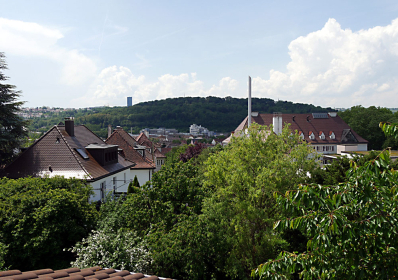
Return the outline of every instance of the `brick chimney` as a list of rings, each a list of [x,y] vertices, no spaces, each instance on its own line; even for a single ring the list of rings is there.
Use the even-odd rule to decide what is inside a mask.
[[[64,119],[65,123],[65,130],[68,134],[69,136],[73,137],[74,135],[74,119],[73,117],[69,117]]]

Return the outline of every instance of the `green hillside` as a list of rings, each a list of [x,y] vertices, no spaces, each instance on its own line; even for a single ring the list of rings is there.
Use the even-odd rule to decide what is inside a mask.
[[[164,100],[158,100],[140,103],[130,107],[109,107],[89,109],[78,109],[71,111],[53,114],[44,119],[44,117],[32,119],[30,127],[32,131],[40,130],[45,131],[50,127],[62,121],[64,117],[75,116],[75,124],[84,124],[100,136],[105,138],[107,131],[107,127],[110,123],[114,127],[118,125],[123,127],[127,132],[131,130],[135,133],[144,128],[156,128],[160,127],[173,128],[177,129],[182,132],[188,132],[190,125],[194,123],[205,127],[211,130],[221,132],[229,132],[235,129],[247,115],[247,99],[243,99],[228,97],[224,98],[212,97],[201,98],[199,97],[182,97],[180,98],[171,98]],[[286,101],[276,101],[266,98],[252,98],[252,110],[262,113],[271,113],[275,112],[290,113],[305,113],[334,111],[330,108],[324,108],[306,104],[294,103]]]

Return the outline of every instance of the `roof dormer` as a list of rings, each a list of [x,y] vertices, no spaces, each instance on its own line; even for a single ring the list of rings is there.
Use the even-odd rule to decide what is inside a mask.
[[[311,131],[309,131],[309,137],[311,140],[315,140],[315,134]]]
[[[145,154],[146,146],[140,145],[135,145],[134,148],[142,157],[145,157]]]
[[[335,135],[333,131],[330,131],[329,134],[329,138],[333,140],[335,139]]]
[[[84,148],[94,157],[94,158],[100,165],[104,166],[110,164],[118,163],[118,146],[116,145],[103,144],[93,143],[95,144],[90,144]]]
[[[299,131],[298,134],[301,139],[304,139],[304,133],[301,131]]]
[[[325,140],[325,135],[323,131],[320,131],[319,133],[319,137],[321,140]]]

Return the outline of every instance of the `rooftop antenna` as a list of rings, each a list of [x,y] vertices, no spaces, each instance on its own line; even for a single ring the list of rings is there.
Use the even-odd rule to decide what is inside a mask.
[[[248,80],[248,129],[251,125],[251,116],[252,114],[251,109],[252,111],[251,106],[251,78],[249,75]]]

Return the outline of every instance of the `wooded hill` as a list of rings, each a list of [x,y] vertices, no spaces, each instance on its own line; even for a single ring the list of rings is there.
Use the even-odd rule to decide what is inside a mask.
[[[226,98],[210,97],[203,98],[199,97],[181,97],[179,98],[171,98],[164,100],[158,100],[140,103],[130,107],[108,107],[89,109],[78,109],[61,113],[53,114],[46,118],[43,117],[32,119],[30,126],[30,131],[46,131],[52,126],[62,121],[64,117],[75,117],[75,124],[84,124],[101,137],[105,137],[107,132],[107,128],[110,123],[112,127],[121,126],[128,131],[133,130],[133,134],[144,128],[156,128],[161,127],[170,128],[174,128],[182,132],[188,132],[191,124],[197,124],[207,128],[212,131],[225,132],[230,132],[234,130],[247,115],[247,99],[227,97]],[[262,113],[271,113],[275,112],[290,113],[306,113],[335,111],[332,109],[306,104],[294,103],[287,101],[276,101],[266,98],[252,98],[252,111],[256,111]]]

